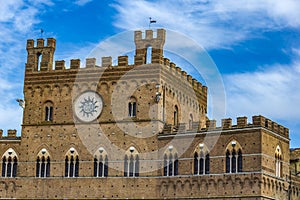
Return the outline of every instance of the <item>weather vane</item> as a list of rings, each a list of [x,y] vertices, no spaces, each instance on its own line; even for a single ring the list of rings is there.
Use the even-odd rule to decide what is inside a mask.
[[[43,29],[40,29],[41,37],[42,39],[44,31]]]
[[[150,30],[150,26],[152,23],[156,23],[156,20],[152,20],[151,16],[150,18],[149,16],[149,28]]]

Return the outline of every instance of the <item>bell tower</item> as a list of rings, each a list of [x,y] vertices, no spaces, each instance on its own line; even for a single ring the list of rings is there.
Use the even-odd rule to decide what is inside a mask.
[[[35,71],[48,71],[52,70],[54,53],[56,45],[56,40],[53,38],[48,38],[47,41],[47,46],[44,45],[44,39],[40,38],[41,39],[37,39],[37,44],[38,45],[34,46],[34,40],[30,39],[31,40],[27,40],[27,44],[26,49],[28,53],[27,61],[26,66],[26,71],[30,72]]]
[[[162,64],[164,63],[163,58],[163,48],[165,41],[165,37],[166,31],[163,29],[157,29],[157,34],[155,39],[152,30],[146,30],[145,37],[144,39],[141,31],[135,31],[134,39],[136,47],[136,51],[134,61],[135,65],[139,65],[146,64],[147,62],[147,57],[150,57],[147,54],[151,53],[151,63],[155,63]]]

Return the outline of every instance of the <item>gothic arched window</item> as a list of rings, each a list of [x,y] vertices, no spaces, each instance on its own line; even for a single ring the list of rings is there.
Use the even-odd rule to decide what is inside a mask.
[[[178,175],[178,170],[179,166],[178,157],[176,149],[175,150],[171,144],[168,149],[165,151],[164,156],[164,173],[163,171],[164,176],[174,176]]]
[[[207,147],[202,143],[196,147],[196,148],[194,152],[194,174],[197,175],[209,174],[210,172],[210,159]]]
[[[132,146],[126,151],[126,153],[124,159],[124,176],[127,177],[138,177],[139,175],[139,158],[138,154],[139,154],[137,150]]]
[[[38,154],[36,164],[36,177],[49,177],[50,175],[50,156],[47,150],[43,148]]]
[[[178,113],[178,108],[176,105],[174,108],[173,121],[174,119],[173,123],[175,127],[176,126],[178,125],[178,119],[179,121],[178,116],[179,116]]]
[[[2,157],[2,177],[15,177],[17,176],[18,158],[16,152],[11,148],[9,148],[4,154]]]
[[[279,148],[279,144],[276,148],[275,155],[275,176],[278,177],[282,177],[282,152],[280,146]]]
[[[242,152],[240,144],[235,141],[233,141],[229,144],[228,144],[226,152],[225,169],[226,173],[233,173],[242,172],[243,168],[243,164],[242,159],[243,159]]]
[[[73,147],[71,148],[70,148],[66,155],[65,164],[65,177],[78,177],[79,175],[79,157],[77,152]]]
[[[108,175],[108,158],[107,153],[103,147],[100,147],[98,151],[95,153],[94,158],[94,176],[97,177],[107,177]]]

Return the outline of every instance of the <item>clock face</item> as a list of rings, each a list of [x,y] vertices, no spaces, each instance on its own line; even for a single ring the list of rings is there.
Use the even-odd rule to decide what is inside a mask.
[[[76,115],[81,121],[86,122],[90,122],[95,120],[100,114],[102,110],[103,106],[103,102],[101,96],[97,93],[92,91],[88,91],[83,93],[75,100],[74,105],[74,111]]]

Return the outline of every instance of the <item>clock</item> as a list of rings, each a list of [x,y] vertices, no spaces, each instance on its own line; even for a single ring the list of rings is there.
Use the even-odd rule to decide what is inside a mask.
[[[103,107],[103,103],[102,98],[98,93],[92,91],[88,91],[83,93],[74,101],[74,112],[78,119],[84,122],[91,122],[98,118],[98,117],[101,113]]]

